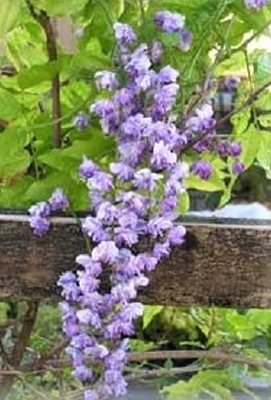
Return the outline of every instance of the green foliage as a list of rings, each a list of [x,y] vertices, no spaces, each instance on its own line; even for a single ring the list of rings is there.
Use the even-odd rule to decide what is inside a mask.
[[[208,398],[218,400],[234,400],[230,389],[241,389],[242,387],[236,378],[232,377],[228,371],[221,371],[210,370],[206,371],[203,371],[192,377],[188,382],[180,381],[168,387],[165,387],[162,393],[165,393],[167,400],[192,399],[197,399],[199,395],[203,395],[204,394],[208,395]]]
[[[85,111],[98,94],[91,83],[95,70],[111,68],[114,48],[112,25],[118,19],[136,26],[141,39],[151,42],[155,34],[152,22],[154,12],[163,9],[180,12],[186,16],[186,24],[193,34],[193,45],[188,52],[175,52],[176,34],[158,34],[166,47],[165,60],[180,70],[182,90],[177,108],[182,118],[183,107],[191,97],[196,83],[203,82],[207,70],[217,76],[247,68],[242,43],[244,34],[251,31],[255,34],[264,30],[270,15],[269,7],[257,14],[245,12],[242,1],[212,0],[187,1],[161,0],[145,2],[145,12],[143,16],[138,2],[118,0],[89,0],[71,1],[68,8],[65,2],[54,2],[47,0],[33,0],[34,10],[44,9],[50,17],[70,16],[72,23],[83,28],[83,33],[77,40],[77,52],[69,55],[59,42],[57,60],[50,60],[46,49],[44,32],[40,24],[35,20],[24,2],[6,2],[2,16],[9,15],[1,26],[0,37],[3,36],[7,59],[17,70],[15,77],[5,77],[1,78],[0,95],[1,104],[0,117],[10,126],[1,134],[0,159],[0,177],[2,184],[0,191],[0,206],[25,207],[38,200],[56,186],[62,186],[72,196],[72,186],[77,188],[77,196],[73,196],[73,207],[77,210],[86,206],[86,193],[75,175],[83,155],[93,157],[98,162],[109,160],[113,153],[114,145],[112,141],[103,139],[100,127],[94,124],[83,133],[77,133],[70,123],[78,111]],[[250,122],[250,108],[246,108],[232,118],[234,129],[234,137],[242,142],[244,149],[242,160],[248,168],[256,159],[269,173],[269,138],[265,131],[260,133],[258,127]],[[212,162],[214,171],[210,180],[206,182],[194,177],[189,177],[186,182],[189,189],[222,193],[222,202],[229,200],[236,177],[231,174],[232,165],[225,165],[204,152],[203,158]],[[52,99],[50,95],[51,81],[58,74],[63,85],[61,91],[63,144],[61,149],[53,149]],[[250,59],[253,83],[258,87],[268,76],[270,69],[270,55],[257,50]],[[221,45],[224,50],[220,61],[213,66],[209,51]],[[185,213],[189,206],[189,198],[180,196],[180,212]],[[240,104],[247,96],[247,86],[240,90],[236,105]],[[195,154],[191,153],[188,162],[193,162]],[[228,19],[232,12],[234,17],[229,24]],[[269,122],[261,117],[262,124]],[[11,179],[15,175],[17,184]],[[19,141],[13,136],[21,136]],[[226,177],[230,183],[225,184]]]

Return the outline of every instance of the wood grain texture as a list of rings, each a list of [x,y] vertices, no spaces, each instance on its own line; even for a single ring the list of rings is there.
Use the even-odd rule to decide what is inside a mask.
[[[185,245],[174,249],[170,258],[163,262],[151,275],[151,281],[150,286],[140,292],[140,298],[146,304],[177,305],[188,306],[197,305],[204,306],[247,307],[271,308],[271,228],[270,221],[259,221],[254,225],[255,221],[219,220],[195,219],[191,221],[187,219],[184,223],[187,228],[187,236]],[[57,299],[59,294],[56,282],[60,274],[64,271],[76,268],[75,261],[76,255],[85,251],[85,242],[79,227],[72,218],[60,217],[54,218],[51,231],[47,236],[40,238],[33,235],[30,229],[27,216],[21,215],[8,215],[0,214],[0,299],[24,300],[29,299]]]

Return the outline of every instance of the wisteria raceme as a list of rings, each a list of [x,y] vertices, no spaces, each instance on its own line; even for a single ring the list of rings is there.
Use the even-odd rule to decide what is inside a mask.
[[[105,170],[85,156],[77,172],[88,188],[91,205],[91,214],[82,221],[82,229],[92,242],[92,252],[78,255],[76,259],[79,269],[75,272],[65,272],[57,283],[62,289],[63,300],[60,305],[63,319],[63,332],[71,340],[67,351],[73,364],[75,377],[91,385],[91,389],[85,390],[85,400],[101,400],[126,393],[127,385],[123,377],[129,346],[128,338],[135,333],[134,320],[143,315],[143,305],[136,301],[138,289],[149,284],[146,273],[154,270],[162,260],[170,255],[172,247],[184,243],[186,230],[179,222],[177,208],[181,194],[186,190],[185,179],[192,173],[207,181],[212,174],[212,165],[200,158],[191,165],[182,159],[187,147],[198,154],[208,151],[223,158],[234,157],[233,173],[239,173],[244,166],[238,159],[242,149],[238,142],[231,143],[217,139],[215,129],[216,123],[211,105],[208,101],[198,105],[184,121],[178,122],[173,116],[180,88],[178,81],[180,73],[169,65],[158,67],[163,53],[163,45],[158,41],[153,42],[151,49],[144,43],[136,47],[137,34],[126,24],[116,23],[114,27],[117,50],[116,58],[126,78],[121,80],[114,71],[101,71],[95,74],[96,88],[109,91],[112,95],[91,105],[90,112],[98,117],[104,134],[112,136],[116,143],[117,157]],[[57,189],[48,201],[39,203],[30,209],[30,224],[36,234],[43,234],[48,231],[50,213],[68,207],[68,202],[61,190]],[[180,34],[180,48],[186,50],[192,36],[185,29],[185,18],[179,14],[162,11],[156,14],[154,21],[158,28],[166,32]],[[153,244],[148,250],[135,253],[134,246],[146,235]],[[100,291],[101,277],[105,269],[110,270],[110,286],[105,294]],[[86,359],[90,355],[94,361],[91,368],[86,367]],[[83,120],[77,120],[77,126],[82,128],[85,124]]]

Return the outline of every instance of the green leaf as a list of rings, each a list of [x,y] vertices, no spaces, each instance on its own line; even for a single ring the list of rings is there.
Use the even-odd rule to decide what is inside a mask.
[[[8,91],[3,88],[0,88],[0,118],[9,121],[19,116],[22,110],[22,108],[20,104],[17,100],[15,96]]]
[[[56,188],[61,187],[69,199],[71,206],[72,210],[84,210],[88,209],[89,205],[87,190],[85,186],[82,182],[76,181],[68,174],[64,172],[52,171],[44,178],[34,182],[27,190],[23,198],[24,201],[35,203],[39,201],[48,199],[48,198]]]
[[[261,166],[267,171],[271,172],[271,136],[269,132],[262,132],[261,135],[262,138],[261,141],[257,155],[257,160],[260,165]]]
[[[63,150],[55,149],[52,150],[44,154],[37,157],[38,161],[43,163],[57,170],[65,172],[69,174],[76,180],[78,180],[78,172],[79,162],[77,159],[70,157],[66,155],[65,154]]]
[[[180,215],[185,215],[190,208],[190,199],[189,195],[186,190],[185,192],[181,193],[180,194],[178,200],[178,213],[182,214]]]
[[[30,88],[39,84],[45,81],[51,81],[55,76],[61,69],[61,64],[57,61],[52,61],[54,62],[49,62],[43,65],[37,65],[29,68],[19,73],[17,77],[19,86],[21,89],[25,89]]]
[[[54,16],[69,16],[79,12],[79,11],[83,9],[86,4],[87,4],[88,0],[69,0],[68,4],[67,2],[62,0],[58,1],[46,0],[38,0],[37,3],[38,8],[43,10],[47,12],[49,15]]]
[[[219,77],[219,76],[224,75],[230,75],[231,73],[235,73],[242,70],[246,67],[246,60],[245,56],[243,52],[239,52],[235,53],[226,60],[222,62],[216,67],[215,71],[215,75]]]
[[[260,55],[254,63],[254,78],[257,83],[262,84],[263,84],[266,79],[270,79],[271,71],[271,54],[265,51],[264,53]]]
[[[11,30],[16,23],[17,21],[17,17],[21,9],[22,4],[21,0],[1,0],[0,9],[1,7],[0,18],[0,40],[2,40],[8,32],[10,30]]]
[[[263,136],[261,131],[257,130],[253,124],[250,124],[249,128],[244,132],[240,135],[237,135],[236,138],[241,141],[242,147],[242,152],[239,158],[244,163],[246,167],[249,167],[254,161],[257,156],[261,143]]]
[[[63,155],[71,157],[81,161],[83,156],[84,155],[88,157],[97,161],[109,153],[113,148],[114,143],[110,139],[103,136],[97,131],[95,135],[89,140],[75,140],[71,146],[64,150],[63,151]]]
[[[26,141],[26,133],[22,132],[17,127],[9,128],[3,132],[0,136],[0,177],[9,177],[26,170],[32,160],[29,154],[24,148]]]
[[[160,306],[156,305],[158,306],[145,306],[144,310],[143,321],[143,329],[145,329],[156,315],[160,313],[163,310],[164,306]]]
[[[199,177],[195,175],[191,175],[187,178],[185,180],[185,186],[189,189],[194,189],[202,191],[212,192],[219,191],[223,191],[225,187],[223,180],[222,180],[215,174],[208,180],[203,180]]]
[[[0,207],[5,208],[27,208],[32,205],[32,201],[24,201],[23,199],[26,191],[29,187],[36,180],[32,177],[28,176],[24,176],[18,180],[14,185],[3,186],[0,192]]]

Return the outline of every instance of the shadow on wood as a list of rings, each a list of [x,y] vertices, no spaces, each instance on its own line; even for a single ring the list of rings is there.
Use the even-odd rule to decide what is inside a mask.
[[[263,308],[271,307],[271,226],[269,221],[250,221],[203,219],[185,219],[184,224],[187,228],[187,236],[185,245],[174,249],[170,258],[164,261],[151,276],[150,286],[140,292],[140,298],[145,304],[217,306],[243,308],[256,307]],[[74,259],[77,255],[85,251],[85,242],[79,228],[74,219],[66,217],[52,218],[52,228],[49,234],[41,238],[34,236],[30,229],[27,215],[0,214],[0,299],[4,300],[49,299],[57,299],[59,294],[56,282],[60,274],[64,271],[76,268]]]

